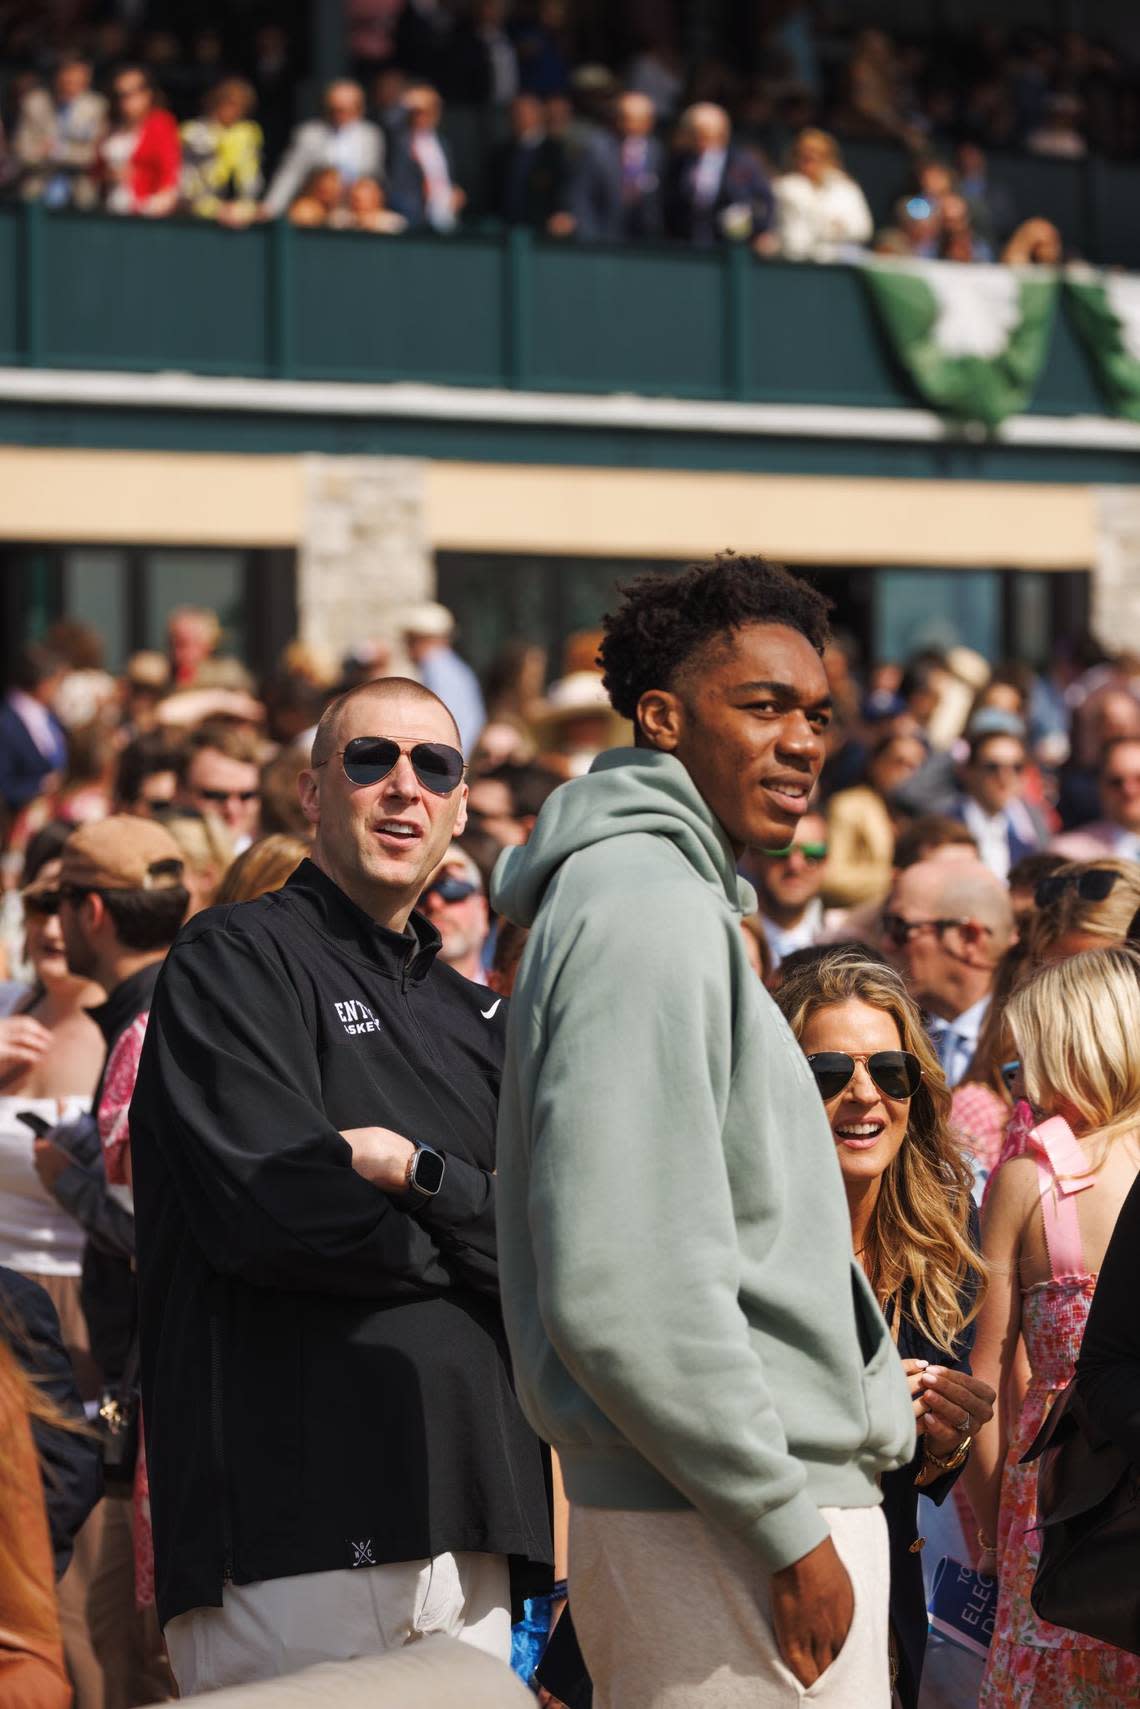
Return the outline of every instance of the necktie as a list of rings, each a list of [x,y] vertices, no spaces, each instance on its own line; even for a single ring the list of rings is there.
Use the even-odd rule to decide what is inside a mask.
[[[936,1017],[929,1017],[927,1029],[940,1064],[949,1083],[954,1084],[954,1072],[957,1066],[957,1057],[961,1042],[960,1037],[946,1021]]]

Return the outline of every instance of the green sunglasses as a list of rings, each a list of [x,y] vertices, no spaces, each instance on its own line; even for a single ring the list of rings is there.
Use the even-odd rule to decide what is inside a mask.
[[[765,851],[765,858],[785,860],[795,853],[799,853],[808,861],[814,864],[822,863],[827,857],[828,845],[824,842],[808,842],[800,844],[794,844],[785,849]]]

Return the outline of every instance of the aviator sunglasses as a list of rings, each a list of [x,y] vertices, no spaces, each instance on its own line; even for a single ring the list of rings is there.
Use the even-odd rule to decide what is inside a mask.
[[[452,904],[465,900],[477,892],[478,886],[471,881],[450,875],[444,875],[428,886],[421,895],[420,901],[421,905],[430,897],[437,897],[446,904]]]
[[[350,740],[344,749],[339,751],[345,776],[355,786],[362,787],[378,783],[394,769],[403,753],[407,753],[417,780],[428,791],[440,796],[449,796],[462,780],[465,764],[462,753],[446,744],[419,742],[408,748],[390,738],[362,736]],[[317,765],[325,765],[332,756]]]
[[[881,1051],[866,1057],[839,1052],[825,1052],[809,1055],[807,1059],[823,1101],[828,1102],[839,1095],[853,1079],[857,1063],[863,1062],[875,1086],[887,1098],[893,1101],[908,1101],[919,1089],[922,1079],[921,1064],[912,1053],[905,1051]]]
[[[1107,899],[1121,874],[1116,871],[1106,868],[1093,868],[1077,874],[1048,876],[1038,883],[1035,890],[1035,901],[1038,908],[1047,908],[1057,901],[1070,886],[1075,887],[1079,900],[1087,902],[1099,902]]]

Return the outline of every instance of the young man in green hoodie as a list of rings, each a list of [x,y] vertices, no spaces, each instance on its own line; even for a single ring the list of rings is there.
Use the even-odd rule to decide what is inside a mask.
[[[504,1309],[520,1397],[532,1424],[558,1450],[571,1507],[570,1602],[600,1709],[752,1709],[810,1701],[836,1709],[888,1709],[887,1546],[877,1478],[913,1453],[914,1409],[887,1329],[851,1249],[847,1208],[830,1130],[808,1064],[749,965],[738,922],[757,904],[735,869],[744,849],[787,847],[821,769],[830,701],[820,655],[827,636],[826,603],[805,584],[760,559],[724,557],[674,576],[639,579],[607,622],[601,655],[614,708],[634,721],[637,747],[608,753],[546,803],[529,844],[502,856],[493,895],[497,910],[532,929],[512,1002],[498,1129],[498,1225]]]

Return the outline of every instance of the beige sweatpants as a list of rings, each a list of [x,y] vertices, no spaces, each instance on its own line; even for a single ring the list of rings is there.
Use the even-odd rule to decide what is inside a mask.
[[[770,1616],[770,1579],[751,1551],[694,1512],[634,1512],[575,1507],[571,1509],[569,1598],[581,1647],[593,1680],[595,1709],[788,1709],[807,1703],[826,1709],[888,1709],[890,1702],[888,1647],[889,1556],[885,1521],[879,1508],[821,1510],[854,1588],[854,1618],[839,1657],[809,1689],[802,1687],[778,1654]]]

